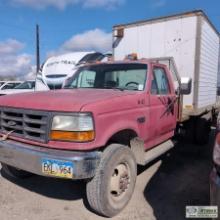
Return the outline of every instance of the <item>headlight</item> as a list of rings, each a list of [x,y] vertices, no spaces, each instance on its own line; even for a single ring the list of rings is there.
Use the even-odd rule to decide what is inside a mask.
[[[58,115],[54,116],[51,129],[50,138],[53,140],[61,140],[68,141],[83,142],[90,141],[94,140],[95,135],[93,121],[92,117],[90,114],[82,113],[77,113],[79,114],[71,115]]]

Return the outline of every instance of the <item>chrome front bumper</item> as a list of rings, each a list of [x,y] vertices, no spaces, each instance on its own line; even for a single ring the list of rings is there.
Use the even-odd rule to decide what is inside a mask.
[[[9,140],[5,141],[0,141],[0,162],[4,163],[11,166],[39,175],[43,176],[47,176],[42,171],[42,159],[46,158],[48,159],[65,161],[74,163],[74,175],[73,179],[85,179],[93,177],[98,166],[100,161],[101,153],[97,151],[87,152],[66,151],[62,150],[51,149],[30,145],[25,144],[18,142]]]

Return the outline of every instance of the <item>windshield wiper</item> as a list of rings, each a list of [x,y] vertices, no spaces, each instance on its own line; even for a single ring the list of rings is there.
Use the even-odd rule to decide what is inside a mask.
[[[84,89],[88,88],[89,89],[109,89],[123,91],[127,90],[128,91],[138,91],[137,87],[135,90],[135,88],[131,89],[126,89],[126,87],[113,87],[109,86],[101,87],[84,87],[70,86],[65,86],[67,87],[63,87],[63,89],[82,89],[80,88]]]
[[[126,90],[122,87],[116,87],[106,86],[102,88],[105,89],[110,89],[122,91]]]
[[[79,88],[77,86],[64,86],[63,89],[72,89]]]

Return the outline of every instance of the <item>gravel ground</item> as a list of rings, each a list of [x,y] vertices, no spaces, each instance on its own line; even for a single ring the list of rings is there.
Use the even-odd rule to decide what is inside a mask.
[[[143,168],[139,169],[139,173],[134,194],[128,206],[117,216],[112,219],[116,220],[151,220],[155,219],[164,220],[180,220],[185,219],[185,205],[209,205],[209,176],[212,166],[212,160],[213,134],[208,146],[204,146],[201,154],[197,154],[194,145],[180,143],[166,155],[165,155]],[[90,209],[86,200],[85,187],[85,182],[81,181],[65,181],[37,176],[24,180],[13,180],[1,171],[0,182],[0,219],[5,220],[97,220],[106,219],[93,213]]]

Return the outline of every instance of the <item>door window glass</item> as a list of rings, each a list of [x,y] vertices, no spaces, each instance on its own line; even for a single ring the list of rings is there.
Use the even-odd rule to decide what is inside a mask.
[[[151,94],[159,95],[163,95],[171,93],[170,92],[169,84],[165,70],[163,68],[155,67],[153,71],[153,79],[151,85]]]

